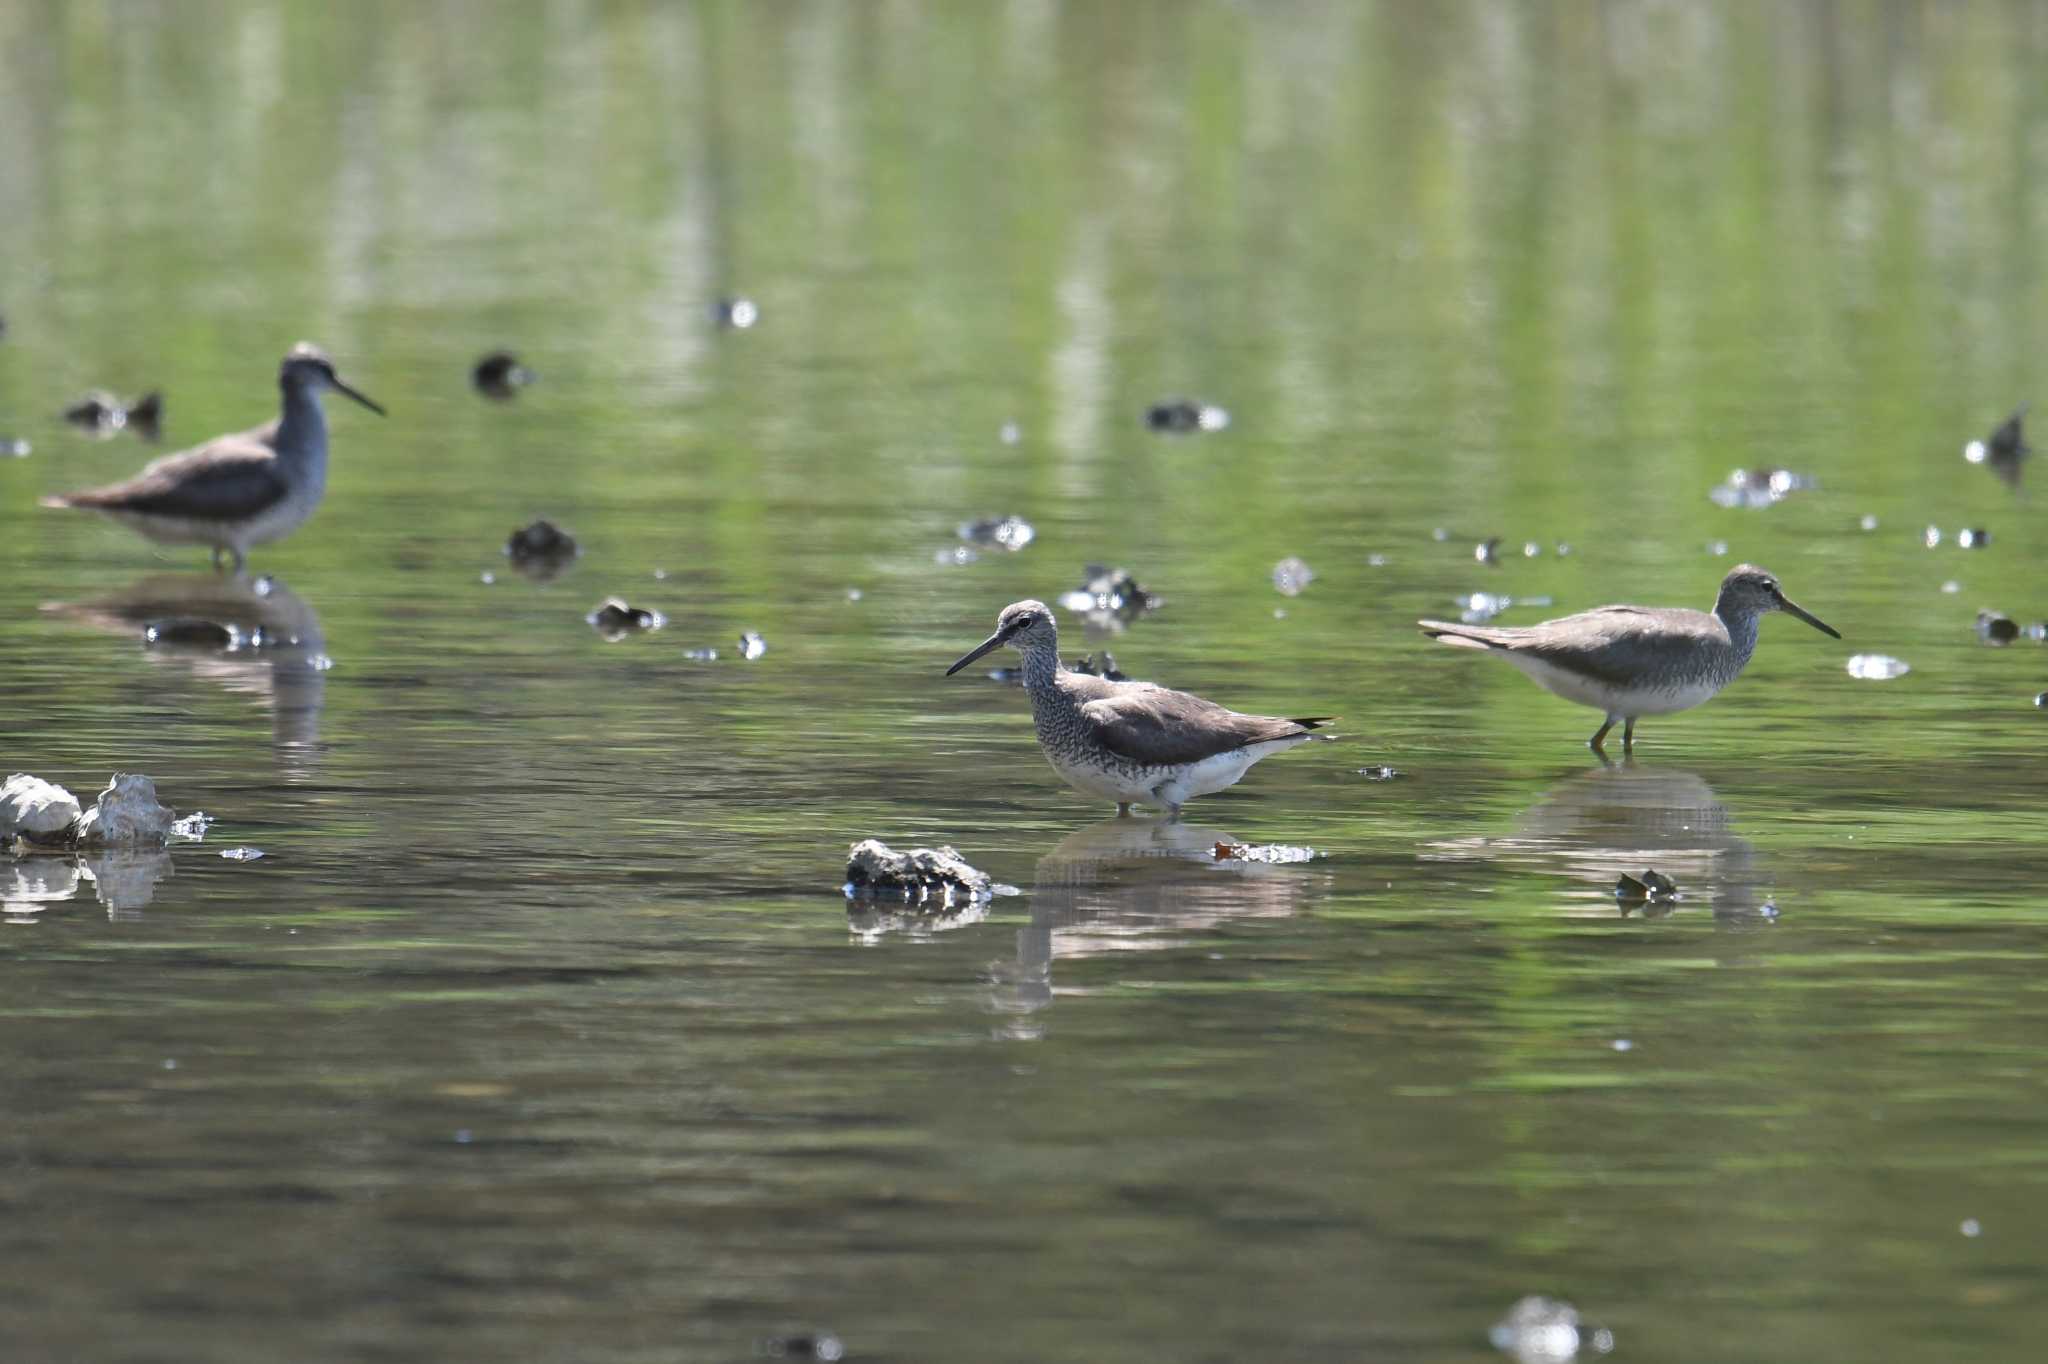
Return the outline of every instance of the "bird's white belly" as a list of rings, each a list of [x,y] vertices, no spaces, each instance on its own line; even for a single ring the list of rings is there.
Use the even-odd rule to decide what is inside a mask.
[[[156,543],[171,544],[226,545],[240,549],[273,542],[297,529],[317,506],[318,494],[287,496],[254,518],[240,522],[214,519],[173,516],[114,508],[105,509],[107,514]]]
[[[1691,681],[1671,687],[1614,687],[1522,652],[1499,651],[1501,655],[1551,693],[1573,702],[1610,714],[1631,718],[1679,712],[1701,704],[1720,691],[1720,684],[1709,681]]]

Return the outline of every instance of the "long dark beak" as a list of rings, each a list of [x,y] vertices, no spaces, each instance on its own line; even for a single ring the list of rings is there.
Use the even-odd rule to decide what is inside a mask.
[[[947,670],[946,676],[952,676],[976,660],[1006,644],[1009,640],[1011,632],[1007,630],[1000,630],[952,664]]]
[[[1790,600],[1780,595],[1777,602],[1780,608],[1826,634],[1837,639],[1843,638],[1840,633]]]
[[[388,416],[385,409],[367,396],[336,378],[329,380],[334,389],[381,416]]]

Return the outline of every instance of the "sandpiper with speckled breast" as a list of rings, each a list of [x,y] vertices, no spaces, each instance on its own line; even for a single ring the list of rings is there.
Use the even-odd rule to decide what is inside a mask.
[[[1003,608],[994,634],[947,669],[949,677],[987,653],[1006,645],[1019,651],[1039,742],[1053,768],[1076,790],[1116,802],[1121,815],[1138,803],[1161,808],[1177,818],[1185,801],[1233,786],[1258,760],[1307,741],[1332,737],[1310,733],[1335,717],[1288,719],[1239,713],[1193,695],[1138,681],[1114,681],[1061,668],[1055,617],[1044,603],[1027,599]]]

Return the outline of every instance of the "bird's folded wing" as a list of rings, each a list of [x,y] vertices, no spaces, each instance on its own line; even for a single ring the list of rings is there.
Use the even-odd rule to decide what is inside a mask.
[[[259,515],[287,496],[289,489],[269,448],[237,437],[228,437],[203,447],[154,462],[133,480],[70,496],[70,505],[205,520],[242,519]]]
[[[1305,732],[1303,726],[1291,720],[1238,713],[1190,694],[1148,685],[1127,684],[1116,691],[1080,705],[1080,712],[1095,741],[1110,751],[1133,762],[1157,766],[1193,763],[1253,744],[1292,737]]]

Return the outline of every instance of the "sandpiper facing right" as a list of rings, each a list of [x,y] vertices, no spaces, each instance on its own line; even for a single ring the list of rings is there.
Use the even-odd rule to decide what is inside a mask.
[[[1761,616],[1782,609],[1838,640],[1841,634],[1784,596],[1774,575],[1746,563],[1726,574],[1711,614],[1683,608],[1606,606],[1525,628],[1487,628],[1425,620],[1418,623],[1428,636],[1450,646],[1498,653],[1556,696],[1603,711],[1606,720],[1587,742],[1595,752],[1604,753],[1604,738],[1617,720],[1624,721],[1624,750],[1631,749],[1636,719],[1691,709],[1714,696],[1740,673],[1755,652]]]

